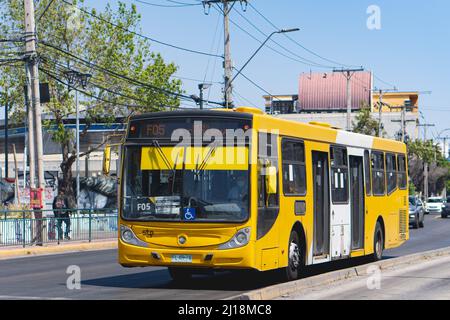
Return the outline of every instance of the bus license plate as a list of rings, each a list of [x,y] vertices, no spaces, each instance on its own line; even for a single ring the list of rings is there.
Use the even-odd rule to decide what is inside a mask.
[[[192,255],[172,255],[171,260],[171,262],[178,263],[192,263]]]

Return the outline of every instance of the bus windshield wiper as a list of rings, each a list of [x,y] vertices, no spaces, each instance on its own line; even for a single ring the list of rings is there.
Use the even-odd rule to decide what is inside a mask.
[[[168,169],[172,168],[171,167],[170,162],[164,153],[158,141],[157,140],[153,140],[153,144],[157,149],[161,156],[164,162]],[[176,166],[176,161],[175,164]]]
[[[198,174],[203,171],[205,168],[209,159],[216,150],[220,143],[216,142],[214,144],[208,152],[207,154],[200,165],[201,166],[198,166],[198,162],[197,160],[196,169],[196,175],[200,175]]]

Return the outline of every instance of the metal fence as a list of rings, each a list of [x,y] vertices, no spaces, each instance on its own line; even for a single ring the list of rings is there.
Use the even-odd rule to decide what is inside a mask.
[[[64,214],[56,218],[52,210],[31,211],[27,210],[13,211],[0,211],[0,247],[23,245],[24,248],[28,245],[36,245],[48,243],[56,243],[58,244],[69,241],[89,241],[101,239],[111,239],[117,237],[118,227],[118,220],[117,209],[71,209],[69,210],[60,210],[69,214]]]

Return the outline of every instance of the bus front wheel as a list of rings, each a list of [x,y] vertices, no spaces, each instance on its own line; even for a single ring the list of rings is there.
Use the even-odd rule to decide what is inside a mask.
[[[373,258],[376,262],[382,259],[383,252],[384,246],[384,240],[383,231],[379,222],[377,222],[374,235],[374,249]]]
[[[192,277],[192,272],[190,269],[186,268],[173,267],[169,267],[168,269],[170,276],[174,282],[182,283],[185,282],[189,281]]]
[[[282,272],[283,280],[288,281],[295,280],[299,278],[302,266],[303,265],[302,260],[300,244],[298,233],[293,230],[290,235],[289,244],[287,249],[288,257],[288,267],[284,268]]]

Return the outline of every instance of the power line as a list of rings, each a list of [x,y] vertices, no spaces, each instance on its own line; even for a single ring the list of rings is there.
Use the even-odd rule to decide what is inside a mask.
[[[223,56],[215,55],[208,53],[196,50],[186,48],[175,45],[161,41],[128,29],[99,16],[89,11],[79,7],[76,8],[84,13],[89,15],[99,20],[109,24],[117,28],[129,33],[150,41],[166,46],[183,51],[201,55],[210,56],[223,59]],[[66,0],[60,0],[64,3],[71,6],[76,6],[73,4]]]
[[[266,94],[276,99],[277,100],[281,101],[281,100],[273,95],[265,89],[259,85],[258,84],[243,73],[241,71],[241,74],[243,77],[257,88]],[[237,69],[235,68],[234,68],[235,70]]]
[[[94,80],[98,80],[97,78],[93,77],[92,76],[90,82],[89,80],[89,85],[91,85],[99,89],[110,93],[118,96],[136,101],[146,104],[148,103],[147,101],[134,97],[115,91],[112,90],[92,81],[94,78]],[[72,70],[71,68],[64,66],[60,63],[52,59],[49,59],[46,57],[42,59],[46,62],[45,60],[51,60],[51,62],[55,63],[55,64],[60,71],[64,72]],[[157,108],[150,107],[151,109],[158,110]],[[65,68],[63,69],[60,68]]]
[[[147,106],[134,105],[124,104],[119,102],[113,101],[108,100],[95,95],[80,89],[69,85],[69,84],[64,81],[60,79],[54,74],[50,71],[44,68],[40,67],[40,70],[45,73],[49,77],[63,85],[67,86],[76,91],[83,94],[84,95],[109,104],[121,106],[126,107],[131,109],[140,108],[147,108]]]
[[[384,84],[389,86],[392,87],[398,87],[394,85],[393,84],[386,81],[377,76],[376,74],[372,73],[374,78],[378,80]]]
[[[49,43],[44,41],[41,41],[42,44],[53,49],[63,53],[81,62],[90,67],[94,68],[103,72],[108,73],[116,77],[138,85],[152,89],[163,93],[181,98],[192,100],[192,97],[179,93],[174,92],[146,83],[140,81],[135,79],[130,78],[126,76],[105,68],[88,61],[60,48]],[[208,103],[222,105],[222,103],[210,101],[203,101]]]
[[[184,80],[201,83],[204,82],[205,82],[205,80],[197,79],[195,78],[178,75],[171,75],[170,77],[175,79]],[[212,80],[207,83],[220,84],[222,84],[222,82],[218,81],[214,81],[211,79]],[[62,39],[57,37],[53,37],[59,41],[65,41]],[[215,61],[217,61],[216,59]]]
[[[176,5],[168,5],[152,3],[147,1],[139,0],[133,0],[136,2],[147,5],[152,6],[158,7],[173,8],[185,7],[192,6],[196,6],[201,5],[200,3],[192,4],[184,3],[173,1],[166,0],[169,2],[176,3]]]
[[[47,5],[39,17],[38,16],[37,22],[39,22],[46,13],[51,6],[55,0],[51,0]]]
[[[304,65],[320,68],[322,68],[329,69],[330,67],[317,64],[313,64],[302,61],[293,57],[289,56],[278,50],[269,45],[266,45],[267,48],[284,57],[293,61],[300,63]],[[246,30],[233,20],[229,19],[230,22],[239,29],[253,39],[261,44],[264,42],[260,40],[252,34]],[[220,10],[215,7],[212,7],[216,10]]]
[[[250,104],[250,106],[255,107],[257,108],[257,104],[256,104],[243,96],[238,92],[235,89],[234,92],[240,99],[245,101],[246,102]]]
[[[300,59],[306,61],[304,62],[309,63],[313,66],[316,66],[325,68],[329,68],[331,69],[335,67],[333,66],[323,65],[299,55],[291,50],[282,45],[278,42],[272,39],[269,40],[272,42],[282,49],[296,57]],[[255,29],[264,36],[267,37],[268,35],[259,28],[256,25],[243,15],[237,10],[235,9],[236,13],[240,16]],[[275,26],[276,30],[281,30]]]
[[[297,45],[303,49],[311,54],[328,62],[339,65],[347,67],[353,67],[352,65],[348,65],[344,64],[338,62],[324,57],[311,50],[304,46],[294,39],[285,33],[284,36]],[[250,3],[249,2],[249,6],[259,15],[267,22],[273,27],[277,29],[278,30],[279,28],[266,17],[259,11]]]

